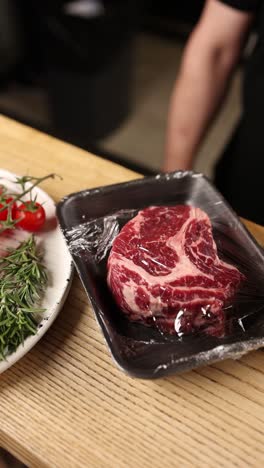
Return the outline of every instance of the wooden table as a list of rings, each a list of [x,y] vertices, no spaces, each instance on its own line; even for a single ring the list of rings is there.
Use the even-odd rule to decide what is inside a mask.
[[[252,352],[238,361],[227,361],[178,376],[155,381],[135,380],[124,375],[113,363],[79,280],[76,276],[68,299],[56,322],[37,346],[18,363],[0,377],[0,444],[29,466],[38,467],[136,467],[140,468],[197,466],[202,467],[264,467],[264,447],[263,443],[264,423],[264,351]],[[0,167],[22,174],[44,175],[52,171],[63,175],[63,182],[47,181],[42,187],[56,200],[73,191],[132,179],[139,176],[130,171],[0,116]],[[260,242],[264,243],[264,229],[251,223],[247,223],[251,231]]]

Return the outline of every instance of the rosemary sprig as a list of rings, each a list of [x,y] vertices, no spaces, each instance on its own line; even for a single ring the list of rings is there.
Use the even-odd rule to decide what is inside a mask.
[[[37,306],[47,281],[47,274],[44,265],[41,263],[42,257],[38,251],[34,236],[30,236],[28,240],[20,244],[18,248],[9,250],[7,256],[0,259],[0,360],[5,358],[9,354],[15,351],[20,344],[30,335],[36,334],[37,330],[37,323],[34,315],[45,311]]]

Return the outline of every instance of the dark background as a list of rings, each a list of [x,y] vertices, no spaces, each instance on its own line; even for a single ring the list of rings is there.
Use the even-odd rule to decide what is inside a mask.
[[[30,119],[7,108],[0,110],[3,113],[72,143],[127,165],[132,165],[115,154],[107,154],[100,149],[100,140],[115,132],[130,115],[133,102],[133,92],[134,56],[135,52],[134,41],[138,33],[143,33],[163,37],[172,41],[185,41],[199,17],[204,2],[200,0],[188,0],[184,2],[158,2],[147,0],[104,0],[104,14],[94,18],[65,15],[64,7],[68,2],[61,0],[36,1],[32,0],[0,0],[0,15],[2,19],[2,38],[6,36],[6,47],[0,48],[0,86],[2,92],[8,91],[9,85],[15,83],[29,90],[41,86],[45,91],[50,112],[50,121],[48,126],[40,125],[37,116]],[[144,167],[132,167],[144,172]]]

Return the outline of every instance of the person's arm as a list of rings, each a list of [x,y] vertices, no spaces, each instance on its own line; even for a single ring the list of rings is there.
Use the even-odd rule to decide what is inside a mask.
[[[228,81],[239,58],[252,18],[252,14],[234,9],[216,0],[207,0],[203,13],[199,22],[189,40],[185,50],[178,78],[175,85],[171,100],[168,119],[167,137],[163,170],[167,171],[191,169],[196,152],[208,127],[212,120],[225,93]]]

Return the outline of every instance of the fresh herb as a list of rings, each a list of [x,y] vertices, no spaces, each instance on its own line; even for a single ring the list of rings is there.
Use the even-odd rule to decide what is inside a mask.
[[[37,328],[36,314],[44,312],[44,309],[37,307],[37,305],[47,282],[47,274],[44,265],[41,263],[42,257],[37,247],[34,236],[30,236],[25,242],[21,243],[17,249],[9,249],[7,256],[0,259],[0,360],[5,358],[9,354],[15,351],[17,348],[28,336],[36,334]]]

